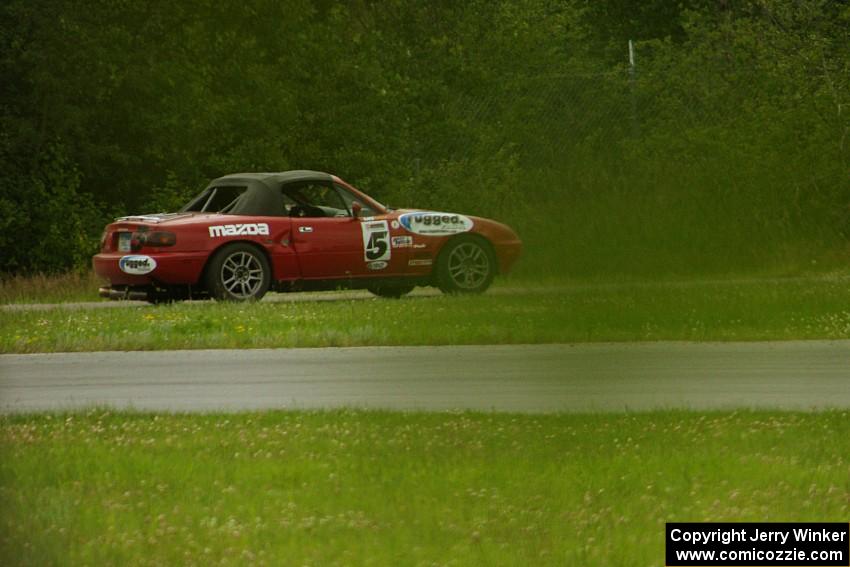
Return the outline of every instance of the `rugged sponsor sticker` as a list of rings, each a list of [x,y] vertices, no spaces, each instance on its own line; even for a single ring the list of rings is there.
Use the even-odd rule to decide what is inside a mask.
[[[394,248],[408,248],[413,246],[413,238],[410,236],[396,236],[391,239],[393,249]]]
[[[364,260],[367,262],[386,261],[391,258],[390,235],[389,227],[386,220],[381,221],[363,222],[361,226],[364,250]]]
[[[268,224],[264,223],[249,223],[245,224],[236,224],[208,226],[210,238],[220,237],[246,235],[269,235],[270,233]]]
[[[408,265],[411,266],[429,266],[433,264],[433,260],[431,259],[411,259],[413,260],[409,260]]]
[[[151,257],[143,255],[127,255],[119,259],[119,268],[125,273],[132,275],[144,275],[153,272],[157,266],[156,261]]]
[[[423,211],[421,212],[405,213],[399,217],[399,221],[404,228],[415,234],[431,236],[438,236],[455,234],[470,231],[473,226],[473,221],[466,216],[452,213]]]
[[[372,262],[368,262],[367,266],[369,270],[380,270],[385,269],[388,265],[389,264],[385,261],[376,261]]]

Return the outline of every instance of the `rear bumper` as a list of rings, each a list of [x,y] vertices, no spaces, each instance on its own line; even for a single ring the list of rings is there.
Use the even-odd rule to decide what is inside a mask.
[[[143,254],[103,253],[95,255],[92,260],[93,269],[98,276],[108,280],[114,286],[185,285],[192,285],[197,284],[201,276],[207,255],[207,253],[159,253]],[[125,272],[120,265],[121,259],[126,256],[144,256],[154,261],[155,267],[149,273],[141,274],[133,274]]]

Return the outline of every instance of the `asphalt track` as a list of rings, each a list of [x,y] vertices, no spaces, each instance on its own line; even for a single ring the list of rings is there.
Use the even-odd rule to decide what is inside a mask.
[[[406,347],[81,353],[0,356],[0,412],[85,408],[95,405],[146,410],[193,411],[231,411],[268,408],[316,408],[357,407],[428,410],[466,409],[527,412],[643,410],[665,408],[770,408],[795,409],[850,408],[850,341],[798,341],[743,343],[646,343],[553,345]]]

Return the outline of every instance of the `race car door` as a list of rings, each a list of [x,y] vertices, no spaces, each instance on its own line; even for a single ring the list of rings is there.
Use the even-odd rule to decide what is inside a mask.
[[[336,190],[342,198],[346,207],[350,211],[357,207],[360,211],[359,215],[362,240],[362,256],[359,268],[366,277],[399,276],[406,274],[409,250],[413,244],[411,236],[402,228],[394,217],[374,208],[370,204],[342,186],[335,185]]]
[[[288,184],[283,187],[284,199],[291,218],[294,250],[298,259],[302,277],[310,279],[324,279],[388,275],[400,273],[403,266],[399,258],[393,259],[389,221],[378,218],[355,218],[351,212],[353,201],[349,193],[329,182],[317,181]]]
[[[331,183],[323,181],[308,181],[284,185],[282,189],[286,206],[290,216],[292,228],[292,246],[296,253],[302,278],[310,279],[348,278],[359,273],[362,262],[362,244],[360,222],[352,216]]]

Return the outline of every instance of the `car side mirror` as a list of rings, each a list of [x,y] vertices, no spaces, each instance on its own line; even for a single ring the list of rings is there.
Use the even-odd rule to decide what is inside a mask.
[[[362,210],[362,206],[359,202],[355,201],[351,204],[352,215],[354,219],[358,219],[360,216]]]

